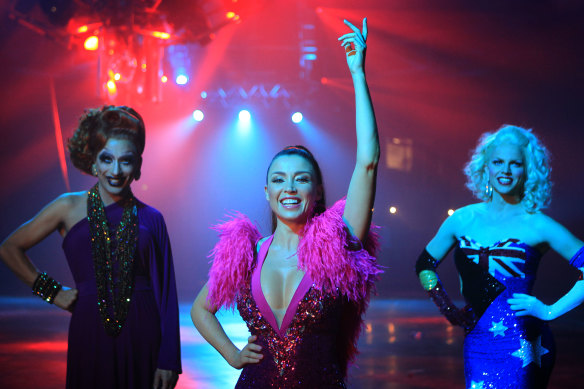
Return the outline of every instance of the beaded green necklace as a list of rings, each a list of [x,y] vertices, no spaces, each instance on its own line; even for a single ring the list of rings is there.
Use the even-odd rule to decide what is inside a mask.
[[[110,232],[104,208],[104,204],[100,196],[97,183],[93,188],[88,191],[87,211],[91,237],[91,245],[97,288],[98,299],[97,303],[104,327],[107,334],[114,337],[118,335],[121,331],[129,310],[134,280],[134,259],[138,238],[139,227],[138,222],[136,201],[132,193],[125,201],[122,219],[116,231],[113,240],[110,236]]]

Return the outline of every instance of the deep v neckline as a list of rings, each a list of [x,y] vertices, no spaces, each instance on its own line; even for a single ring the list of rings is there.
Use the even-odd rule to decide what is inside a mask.
[[[296,289],[290,302],[285,311],[285,314],[280,327],[278,326],[275,314],[265,298],[261,284],[261,271],[271,244],[273,240],[273,234],[262,243],[258,255],[258,261],[253,273],[251,286],[252,294],[260,311],[274,330],[280,337],[284,337],[291,322],[295,315],[298,305],[313,284],[311,277],[306,272],[303,276],[300,283]]]

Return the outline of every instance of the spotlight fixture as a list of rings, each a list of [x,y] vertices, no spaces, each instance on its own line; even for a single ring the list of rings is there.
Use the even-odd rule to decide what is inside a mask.
[[[240,121],[243,122],[247,123],[248,122],[251,120],[251,115],[249,111],[245,110],[241,110],[238,116]]]
[[[192,115],[195,121],[199,122],[203,120],[204,118],[204,113],[200,110],[198,109],[194,111]]]
[[[297,124],[301,122],[303,120],[303,116],[302,113],[298,112],[295,112],[291,117],[292,122]]]

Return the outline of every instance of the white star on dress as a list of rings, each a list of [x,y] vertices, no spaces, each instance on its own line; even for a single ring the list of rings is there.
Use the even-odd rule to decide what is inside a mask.
[[[521,348],[512,353],[512,355],[521,359],[523,363],[522,368],[524,368],[531,363],[534,362],[541,367],[541,356],[549,352],[546,348],[542,347],[541,342],[541,335],[535,341],[531,342],[524,339],[520,339],[521,344]]]
[[[499,322],[492,322],[492,327],[488,330],[492,332],[493,332],[493,336],[495,337],[499,335],[503,337],[505,336],[505,331],[509,328],[503,324],[503,320]]]
[[[473,381],[472,380],[470,388],[468,389],[484,389],[484,381],[477,382]]]

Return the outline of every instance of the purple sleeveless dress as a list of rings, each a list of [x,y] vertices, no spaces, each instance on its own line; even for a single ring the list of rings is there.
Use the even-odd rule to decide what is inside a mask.
[[[86,217],[71,228],[62,245],[79,294],[72,315],[69,329],[67,363],[67,388],[89,389],[94,388],[123,389],[152,388],[154,373],[157,368],[181,372],[178,312],[178,303],[170,242],[162,215],[155,209],[137,201],[139,228],[139,236],[134,263],[135,282],[130,308],[121,333],[116,338],[106,334],[97,305],[97,289],[93,263],[89,225]],[[115,231],[122,217],[123,208],[115,203],[105,208],[111,232]]]

